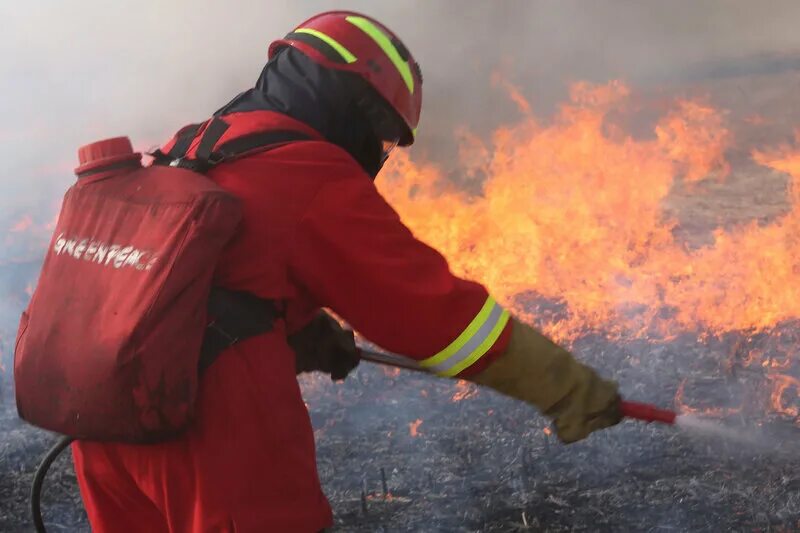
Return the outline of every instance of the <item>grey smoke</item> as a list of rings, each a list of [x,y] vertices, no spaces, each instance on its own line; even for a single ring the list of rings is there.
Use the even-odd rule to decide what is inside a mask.
[[[639,84],[682,77],[706,63],[800,50],[800,33],[796,32],[800,4],[791,0],[764,3],[747,0],[595,1],[517,1],[489,2],[480,0],[379,2],[362,0],[349,2],[238,0],[229,3],[204,0],[135,0],[3,1],[0,7],[3,30],[0,34],[0,153],[6,172],[0,188],[0,209],[6,213],[10,197],[16,206],[40,204],[68,185],[76,146],[94,139],[128,133],[140,148],[159,141],[180,125],[207,115],[237,92],[251,85],[262,65],[268,43],[317,11],[344,7],[374,15],[399,33],[417,56],[425,73],[426,109],[420,131],[421,146],[435,147],[461,123],[481,128],[514,116],[514,109],[489,81],[492,70],[500,69],[522,88],[536,109],[544,109],[563,98],[567,82],[580,79],[600,81],[618,77]]]

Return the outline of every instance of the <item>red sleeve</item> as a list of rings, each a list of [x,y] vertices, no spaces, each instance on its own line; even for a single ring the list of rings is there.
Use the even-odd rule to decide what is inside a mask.
[[[291,255],[290,270],[295,282],[301,285],[323,306],[332,309],[368,339],[387,350],[413,358],[431,371],[443,375],[464,377],[478,372],[506,348],[510,331],[508,313],[497,304],[480,284],[460,279],[451,273],[446,261],[437,251],[415,238],[396,213],[381,196],[370,179],[351,164],[333,164],[325,181],[297,226]]]

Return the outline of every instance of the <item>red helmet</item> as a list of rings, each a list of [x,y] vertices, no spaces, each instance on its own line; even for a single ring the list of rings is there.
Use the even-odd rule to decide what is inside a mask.
[[[269,58],[273,57],[282,47],[291,46],[299,50],[312,59],[327,68],[356,73],[365,79],[401,117],[408,130],[398,143],[405,146],[413,144],[420,116],[422,99],[422,77],[420,68],[408,50],[394,33],[376,20],[358,13],[346,11],[331,11],[314,16],[301,24],[282,39],[274,41],[269,48]]]

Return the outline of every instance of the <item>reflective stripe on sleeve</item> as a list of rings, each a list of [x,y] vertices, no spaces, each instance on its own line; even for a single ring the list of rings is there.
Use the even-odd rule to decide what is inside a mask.
[[[510,317],[509,313],[500,306],[490,295],[480,311],[463,332],[449,345],[445,349],[433,356],[420,362],[421,366],[441,376],[450,377],[455,376],[473,364],[490,350],[503,331]]]

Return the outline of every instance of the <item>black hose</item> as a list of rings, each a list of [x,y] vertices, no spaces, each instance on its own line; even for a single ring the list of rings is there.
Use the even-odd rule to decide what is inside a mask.
[[[64,436],[59,439],[56,443],[49,451],[36,470],[30,495],[30,506],[33,523],[37,533],[46,533],[44,522],[41,515],[41,492],[44,479],[51,465],[64,449],[72,443],[73,438]]]

